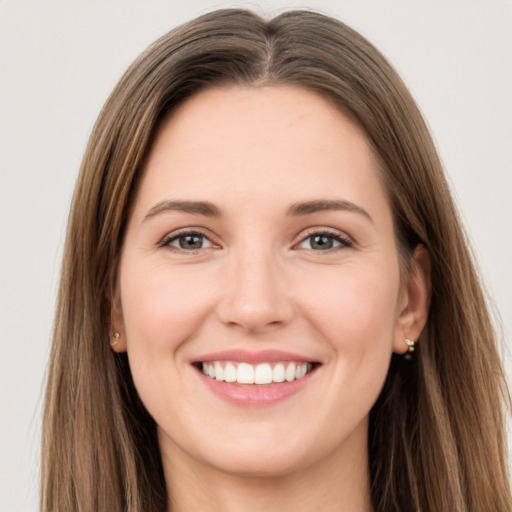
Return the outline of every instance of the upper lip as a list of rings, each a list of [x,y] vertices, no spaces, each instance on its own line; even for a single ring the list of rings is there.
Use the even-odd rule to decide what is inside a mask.
[[[192,363],[219,361],[245,362],[251,364],[255,364],[269,362],[284,362],[288,361],[292,362],[317,362],[312,359],[298,354],[279,350],[270,350],[268,349],[254,352],[243,349],[233,349],[229,350],[216,352],[206,354],[194,359]]]

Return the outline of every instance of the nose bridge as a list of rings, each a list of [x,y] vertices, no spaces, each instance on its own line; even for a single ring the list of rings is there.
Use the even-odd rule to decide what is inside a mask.
[[[266,239],[266,243],[245,243],[232,251],[227,277],[226,295],[221,308],[221,315],[224,322],[241,327],[245,330],[252,331],[267,330],[287,322],[290,318],[293,310],[291,302],[286,292],[285,277],[279,267],[279,263],[275,251]]]

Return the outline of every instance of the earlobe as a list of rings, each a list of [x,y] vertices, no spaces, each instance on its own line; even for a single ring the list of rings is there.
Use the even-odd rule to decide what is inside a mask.
[[[116,291],[110,300],[111,313],[110,332],[110,345],[113,351],[119,353],[126,352],[127,348],[126,343],[126,338],[124,326],[124,322],[121,305],[119,294],[116,289]]]
[[[110,343],[111,347],[112,347],[116,346],[119,341],[120,335],[120,333],[118,332],[112,332],[111,335],[111,339]]]
[[[404,286],[403,293],[404,297],[396,324],[393,348],[394,352],[400,354],[410,354],[414,351],[419,337],[427,321],[430,307],[431,291],[431,269],[430,256],[426,248],[422,245],[419,245],[415,248],[410,265],[410,269]]]

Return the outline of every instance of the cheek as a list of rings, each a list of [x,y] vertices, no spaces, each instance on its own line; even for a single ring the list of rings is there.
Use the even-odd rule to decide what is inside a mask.
[[[395,271],[392,265],[383,271],[378,267],[354,268],[347,265],[335,272],[330,271],[324,280],[318,275],[305,284],[310,292],[300,294],[309,299],[302,304],[302,309],[309,322],[321,336],[321,340],[328,348],[331,357],[330,364],[326,366],[331,384],[325,394],[325,403],[331,405],[323,411],[325,424],[338,425],[343,424],[348,431],[365,417],[378,398],[388,372],[391,355],[399,287],[398,264]],[[334,427],[333,437],[338,435],[338,427]]]
[[[343,337],[346,342],[358,340],[370,331],[383,334],[392,332],[396,315],[396,307],[399,290],[399,280],[398,269],[392,266],[386,267],[384,271],[378,268],[364,267],[356,268],[348,265],[325,273],[317,273],[309,279],[305,279],[301,285],[301,293],[303,308],[318,329],[331,333],[345,333]]]
[[[165,265],[153,265],[140,270],[140,266],[130,265],[129,259],[122,268],[121,277],[121,298],[129,351],[138,355],[154,352],[156,356],[162,351],[175,350],[192,335],[208,313],[211,302],[211,286],[201,286],[201,282],[191,270],[182,268],[177,271]]]
[[[120,284],[122,308],[130,367],[135,386],[145,406],[157,422],[162,421],[164,411],[170,412],[176,404],[169,398],[169,389],[175,394],[186,397],[188,392],[185,383],[184,367],[180,362],[184,357],[180,347],[198,334],[210,310],[212,301],[211,294],[212,287],[199,285],[203,280],[193,273],[191,268],[182,267],[178,270],[162,262],[141,264],[140,260],[131,260],[127,254],[120,269]]]

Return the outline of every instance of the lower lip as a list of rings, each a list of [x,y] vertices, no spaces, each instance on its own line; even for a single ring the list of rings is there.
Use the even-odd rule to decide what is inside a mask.
[[[310,381],[315,370],[313,370],[301,378],[290,382],[277,383],[268,385],[243,385],[218,381],[198,372],[201,379],[212,392],[220,398],[230,403],[240,406],[264,406],[274,404],[292,396],[300,392]]]

